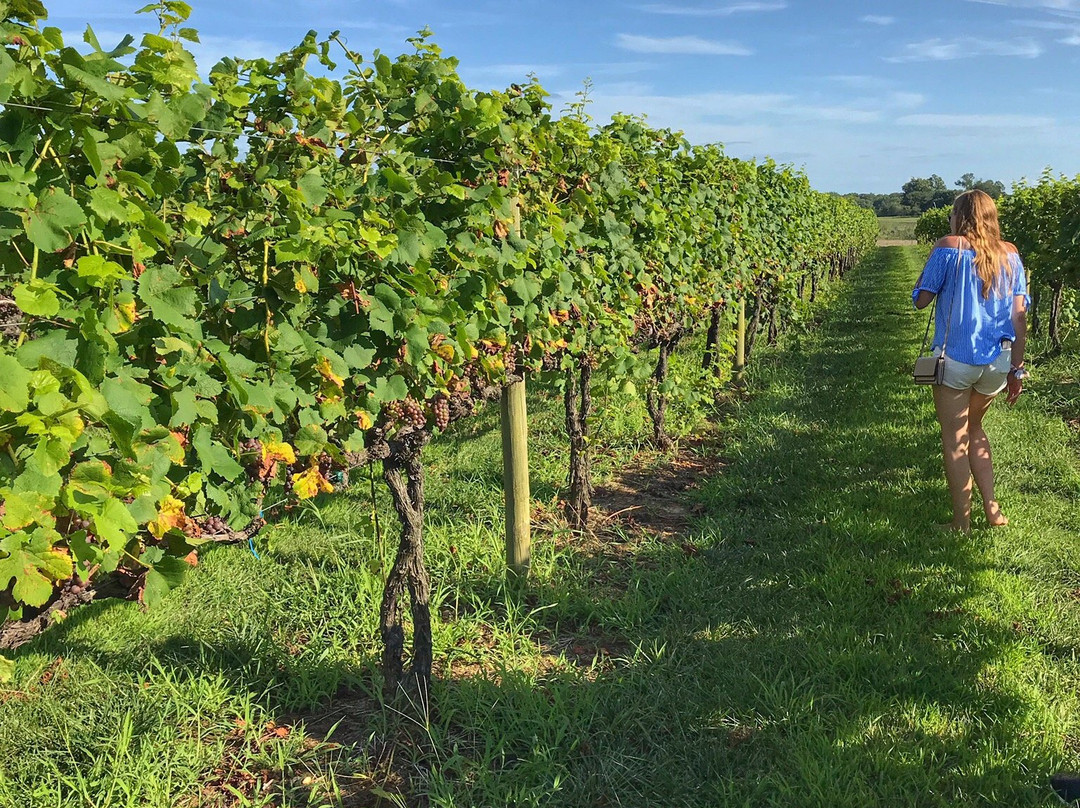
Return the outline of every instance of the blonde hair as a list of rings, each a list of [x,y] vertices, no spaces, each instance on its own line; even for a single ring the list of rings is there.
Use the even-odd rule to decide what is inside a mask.
[[[982,298],[988,299],[993,288],[998,296],[1004,296],[1011,270],[1008,260],[1006,247],[1001,237],[997,208],[993,198],[983,191],[977,189],[961,193],[954,201],[953,210],[955,235],[966,237],[974,249],[976,270],[982,282]]]

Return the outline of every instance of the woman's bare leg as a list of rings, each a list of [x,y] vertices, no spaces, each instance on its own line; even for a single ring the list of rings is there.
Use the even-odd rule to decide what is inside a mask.
[[[986,517],[991,526],[1004,526],[1009,522],[1001,512],[1000,506],[996,501],[991,447],[983,426],[983,419],[990,405],[996,396],[988,396],[973,390],[971,393],[969,411],[969,462],[974,481],[980,492]]]
[[[972,472],[969,456],[969,408],[972,390],[957,390],[941,385],[933,385],[936,412],[940,424],[945,471],[953,509],[952,529],[970,531]]]

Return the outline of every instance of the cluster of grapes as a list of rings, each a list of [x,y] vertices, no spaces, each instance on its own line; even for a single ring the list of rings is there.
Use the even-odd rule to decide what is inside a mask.
[[[245,470],[250,481],[261,479],[262,470],[261,457],[262,446],[260,441],[255,438],[248,438],[240,441],[240,449],[242,456],[247,456],[249,459]]]
[[[219,516],[210,516],[203,519],[199,527],[203,534],[214,535],[222,535],[230,532],[230,528],[226,520]]]
[[[423,429],[427,423],[427,416],[421,404],[410,396],[405,399],[403,403],[403,414],[406,420],[413,426],[418,429]]]
[[[80,595],[86,588],[86,583],[78,576],[74,576],[69,582],[66,589],[73,595]]]
[[[427,423],[427,417],[421,404],[410,396],[402,401],[394,401],[387,404],[385,408],[387,423],[391,427],[398,424],[407,423],[418,429],[424,428]]]
[[[507,375],[512,376],[516,374],[518,368],[519,354],[519,348],[515,343],[506,349],[504,361]]]
[[[434,398],[431,405],[436,428],[441,431],[445,431],[449,425],[451,416],[450,403],[449,399],[444,395],[440,394]]]
[[[77,514],[72,514],[69,520],[69,528],[71,532],[80,531],[89,531],[91,524],[90,520]]]
[[[329,477],[333,467],[333,461],[330,455],[323,453],[318,459],[317,463],[319,472],[323,477]]]

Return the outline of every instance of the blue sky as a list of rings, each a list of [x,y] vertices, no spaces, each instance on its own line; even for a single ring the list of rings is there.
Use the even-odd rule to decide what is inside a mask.
[[[214,0],[187,0],[195,8],[191,22],[204,36],[197,55],[206,67],[221,55],[255,56],[275,53],[298,41],[307,30],[342,30],[352,48],[368,55],[376,48],[395,56],[408,48],[404,39],[427,25],[446,54],[459,57],[462,77],[474,88],[502,87],[535,72],[559,110],[591,79],[592,115],[601,120],[618,111],[646,114],[654,125],[682,129],[692,142],[723,142],[729,155],[769,157],[805,168],[813,184],[822,190],[877,192],[897,191],[908,178],[938,173],[950,183],[966,172],[1007,182],[1037,175],[1046,165],[1067,174],[1080,174],[1080,0],[910,0],[906,2],[777,0],[710,2],[702,0],[545,0]],[[51,22],[77,38],[87,22],[105,39],[151,27],[131,13],[143,3],[123,0],[46,0]]]

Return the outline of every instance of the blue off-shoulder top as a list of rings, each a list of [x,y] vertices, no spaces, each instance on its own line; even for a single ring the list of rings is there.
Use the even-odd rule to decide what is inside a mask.
[[[932,252],[912,293],[913,303],[922,289],[938,296],[936,311],[933,349],[940,349],[945,342],[946,324],[952,314],[944,354],[956,361],[973,365],[982,365],[992,363],[1001,353],[1003,339],[1014,340],[1016,335],[1012,320],[1013,298],[1023,294],[1026,304],[1030,303],[1024,267],[1018,254],[1008,253],[1009,270],[1000,289],[991,289],[989,297],[984,299],[981,294],[982,282],[976,271],[974,250],[949,247],[936,247]]]

